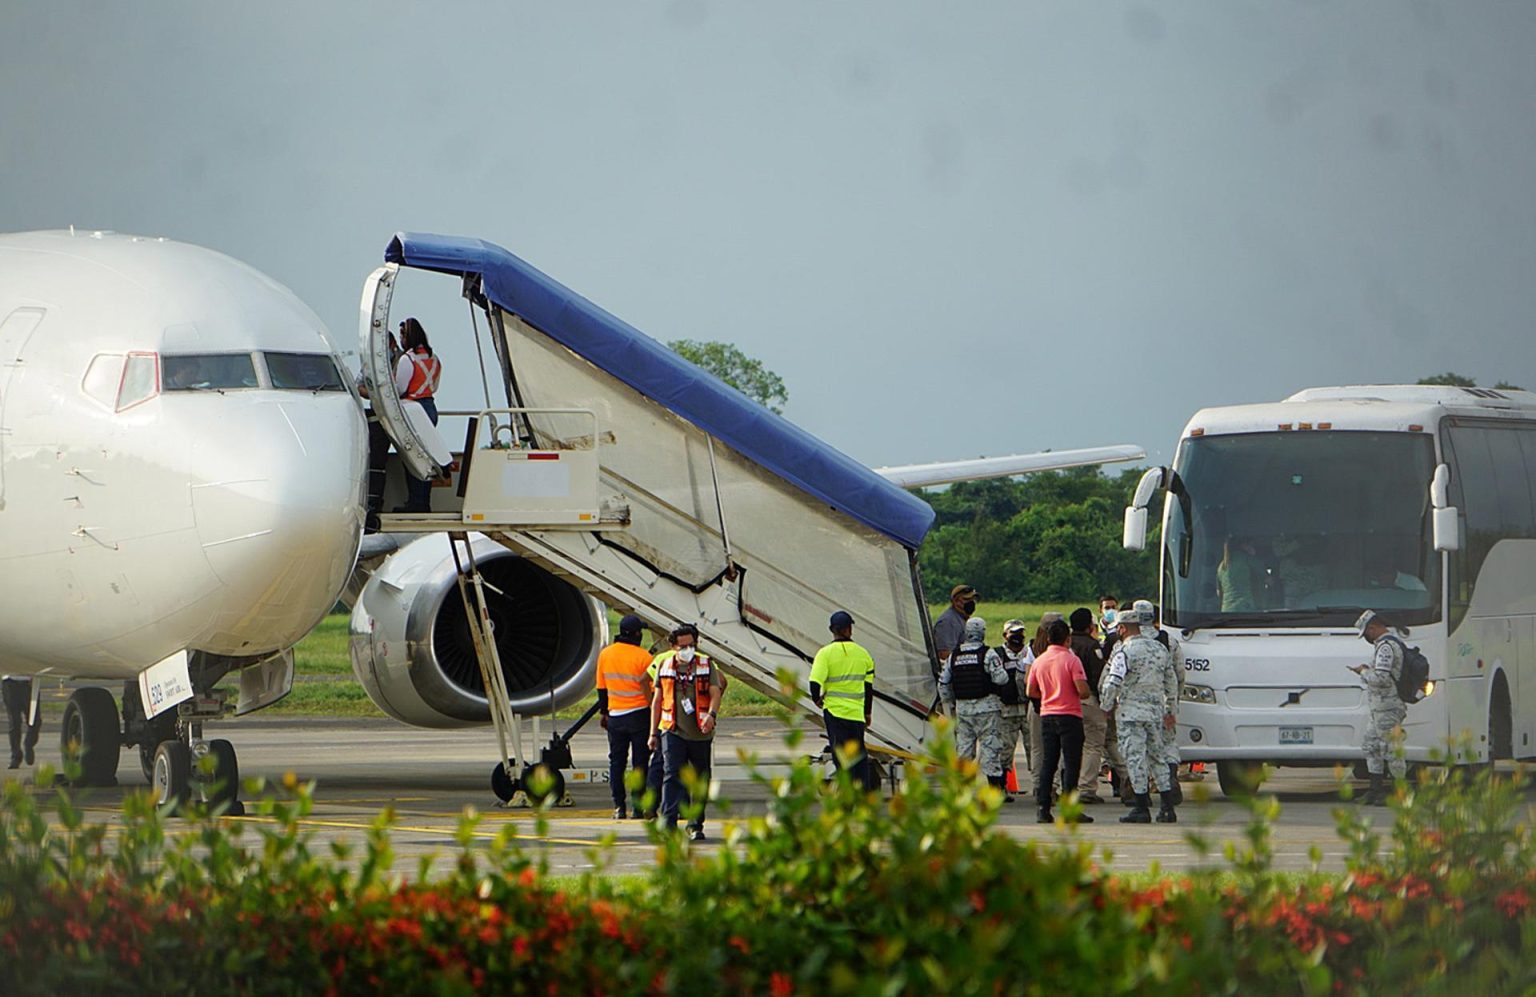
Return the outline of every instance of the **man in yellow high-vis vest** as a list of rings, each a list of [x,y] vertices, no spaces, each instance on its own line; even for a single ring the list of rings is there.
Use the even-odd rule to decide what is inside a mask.
[[[833,756],[840,768],[844,764],[840,752],[846,753],[854,760],[850,771],[855,782],[870,791],[879,786],[866,752],[865,733],[872,716],[874,663],[868,651],[852,640],[853,618],[847,611],[839,610],[832,614],[829,625],[834,640],[819,650],[814,659],[810,675],[810,692],[813,702],[824,709],[824,721]]]

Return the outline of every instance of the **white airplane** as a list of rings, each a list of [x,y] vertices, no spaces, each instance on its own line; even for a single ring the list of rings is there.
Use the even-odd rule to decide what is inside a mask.
[[[114,782],[121,748],[138,746],[141,764],[163,802],[181,802],[192,792],[237,809],[238,763],[228,740],[203,741],[203,723],[270,705],[292,687],[292,648],[332,607],[355,565],[361,537],[366,428],[357,400],[319,318],[289,291],[250,267],[213,251],[166,240],[72,230],[0,235],[0,604],[0,672],[123,681],[121,712],[107,688],[77,688],[66,707],[61,740],[78,744],[81,783]],[[234,669],[241,674],[238,704],[213,687]],[[213,776],[200,779],[195,764],[206,753],[214,757]]]

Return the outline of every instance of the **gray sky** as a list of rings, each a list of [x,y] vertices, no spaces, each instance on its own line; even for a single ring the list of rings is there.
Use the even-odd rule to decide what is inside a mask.
[[[783,375],[792,393],[786,415],[857,457],[878,464],[1134,441],[1166,460],[1182,424],[1200,406],[1278,398],[1307,385],[1408,380],[1445,370],[1536,387],[1536,5],[1504,2],[1268,3],[774,2],[394,3],[12,2],[0,7],[0,231],[77,226],[162,235],[210,246],[249,262],[290,286],[350,345],[361,282],[397,229],[475,236],[499,243],[654,337],[730,340]],[[401,289],[443,350],[455,392],[477,380],[470,360],[452,361],[464,314],[454,281],[420,276]]]

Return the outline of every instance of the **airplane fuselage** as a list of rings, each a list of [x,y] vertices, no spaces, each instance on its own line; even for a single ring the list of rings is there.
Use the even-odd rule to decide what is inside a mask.
[[[360,536],[366,430],[359,404],[341,374],[319,319],[291,293],[253,269],[218,253],[178,243],[110,234],[55,232],[0,236],[0,670],[125,679],[181,649],[252,658],[294,645],[333,605],[355,562]]]

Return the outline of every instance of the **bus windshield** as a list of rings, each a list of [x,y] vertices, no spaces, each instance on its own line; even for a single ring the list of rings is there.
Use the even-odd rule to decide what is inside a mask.
[[[1435,463],[1432,435],[1418,432],[1290,431],[1185,438],[1179,450],[1165,518],[1162,567],[1165,621],[1180,627],[1349,626],[1364,608],[1386,611],[1398,625],[1418,625],[1440,619],[1440,559],[1431,542],[1428,489]]]

